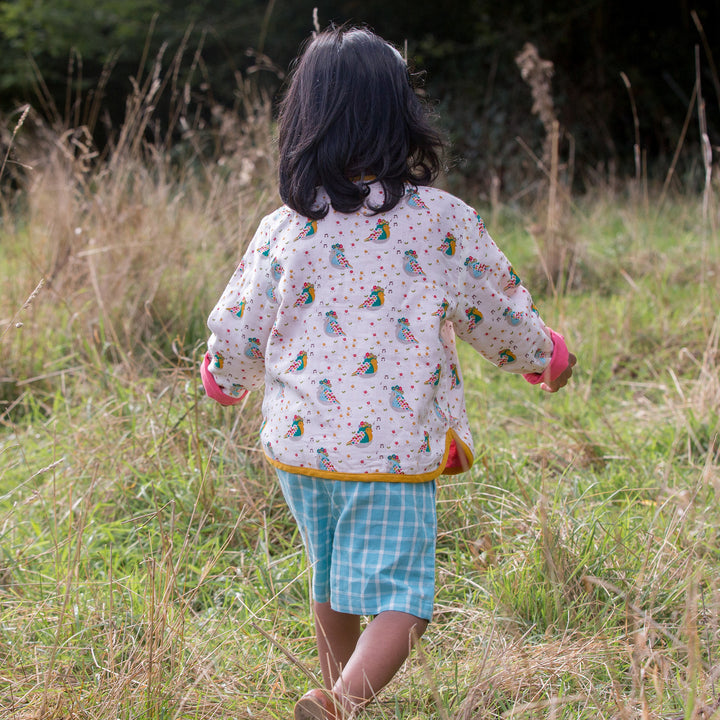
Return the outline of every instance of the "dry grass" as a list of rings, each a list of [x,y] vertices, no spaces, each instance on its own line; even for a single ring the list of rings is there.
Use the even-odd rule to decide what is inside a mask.
[[[137,80],[125,124],[103,157],[91,143],[89,127],[51,127],[30,110],[17,114],[3,139],[2,291],[0,405],[0,714],[12,720],[284,718],[316,671],[308,603],[308,575],[294,526],[256,442],[260,398],[254,395],[232,412],[212,405],[203,398],[196,369],[206,336],[204,320],[261,216],[277,204],[269,101],[243,84],[238,112],[192,106],[184,88],[158,71]],[[464,377],[479,456],[472,473],[442,481],[439,503],[437,616],[417,653],[388,692],[367,713],[369,718],[606,718],[611,720],[715,717],[720,645],[720,563],[717,546],[720,445],[717,299],[720,282],[720,243],[709,216],[714,198],[676,198],[662,189],[663,211],[651,214],[629,197],[570,198],[558,138],[551,137],[540,228],[529,236],[521,221],[494,234],[511,256],[549,284],[536,298],[549,322],[562,328],[581,360],[570,390],[552,398],[532,393],[464,354]],[[163,92],[172,96],[170,120],[156,116]]]
[[[30,315],[35,326],[61,321],[78,341],[78,347],[62,349],[67,353],[76,353],[89,340],[100,353],[111,353],[114,359],[162,351],[168,356],[193,350],[183,347],[186,338],[178,337],[178,328],[192,329],[200,311],[223,284],[228,269],[240,255],[259,218],[278,203],[273,183],[274,167],[270,101],[243,87],[247,121],[243,122],[231,111],[212,106],[208,121],[193,120],[192,113],[200,111],[184,102],[174,112],[183,131],[173,155],[162,150],[170,138],[150,138],[150,129],[163,124],[153,116],[163,84],[157,79],[137,89],[127,102],[128,117],[106,158],[99,158],[86,126],[60,132],[42,122],[34,112],[24,111],[25,133],[7,139],[17,165],[12,172],[23,192],[12,202],[21,203],[20,212],[6,213],[2,231],[7,238],[23,238],[9,247],[4,259],[9,271],[4,293],[8,306],[30,311],[24,299],[39,282],[43,284]],[[12,361],[5,355],[4,367],[13,366],[16,381],[46,373],[44,348],[22,342],[10,328],[19,318],[0,318]]]

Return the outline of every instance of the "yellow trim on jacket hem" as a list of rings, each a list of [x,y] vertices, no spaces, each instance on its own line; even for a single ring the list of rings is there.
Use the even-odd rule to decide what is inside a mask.
[[[470,469],[474,462],[474,457],[472,452],[468,446],[463,442],[453,430],[448,430],[445,460],[447,463],[447,455],[449,450],[451,438],[454,438],[458,452],[461,458],[461,466],[448,470],[443,469],[442,475],[450,476],[460,474]]]
[[[474,458],[468,446],[462,442],[453,430],[448,430],[446,437],[446,447],[440,467],[426,473],[415,475],[388,473],[357,473],[353,474],[333,472],[312,468],[292,466],[278,461],[272,458],[264,452],[266,458],[270,464],[277,468],[290,473],[338,481],[418,483],[431,481],[444,474],[453,475],[464,472],[472,466]],[[454,438],[458,451],[465,457],[466,465],[445,473],[445,468],[448,458],[451,443]]]

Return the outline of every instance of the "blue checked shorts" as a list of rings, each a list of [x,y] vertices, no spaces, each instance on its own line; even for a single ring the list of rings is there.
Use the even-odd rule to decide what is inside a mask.
[[[315,602],[329,602],[335,611],[359,615],[374,615],[387,610],[402,611],[427,620],[431,620],[435,585],[435,551],[437,526],[435,505],[436,481],[416,483],[332,480],[288,473],[277,469],[284,496],[301,532],[313,571],[312,591]]]

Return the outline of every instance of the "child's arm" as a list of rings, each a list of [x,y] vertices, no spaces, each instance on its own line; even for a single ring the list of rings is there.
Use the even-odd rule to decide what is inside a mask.
[[[542,383],[540,388],[552,393],[556,392],[566,385],[573,373],[573,368],[576,364],[577,360],[575,355],[569,352],[568,359],[568,364],[562,373],[553,379]]]
[[[524,378],[532,384],[540,384],[541,389],[553,393],[565,386],[572,375],[572,369],[577,361],[576,356],[568,351],[564,338],[550,328],[544,328],[553,342],[553,351],[550,362],[544,372],[524,374]]]
[[[245,389],[237,389],[235,395],[229,395],[219,386],[210,368],[212,360],[211,352],[207,351],[200,366],[200,372],[203,385],[208,397],[216,401],[225,406],[239,404],[249,392]]]
[[[553,350],[550,362],[543,372],[533,373],[527,373],[523,375],[526,380],[532,384],[540,384],[541,388],[548,392],[556,392],[566,385],[572,374],[572,369],[576,362],[576,357],[568,351],[564,338],[547,326],[546,331],[553,342]]]
[[[207,395],[224,405],[238,404],[249,391],[263,385],[265,376],[265,350],[276,316],[275,294],[269,291],[273,283],[268,256],[263,251],[262,244],[267,242],[271,231],[262,223],[242,260],[208,319],[208,326],[212,333],[208,341],[208,349],[201,366],[201,375]]]
[[[506,371],[521,374],[532,384],[540,384],[545,391],[555,392],[567,383],[576,360],[568,351],[563,337],[546,326],[533,303],[532,298],[506,258],[487,233],[483,223],[478,219],[476,224],[467,223],[461,259],[463,263],[458,278],[458,304],[451,318],[457,334],[491,362]]]

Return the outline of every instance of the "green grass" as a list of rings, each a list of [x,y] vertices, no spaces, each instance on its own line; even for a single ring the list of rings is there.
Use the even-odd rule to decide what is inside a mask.
[[[294,524],[257,442],[260,396],[234,409],[220,408],[204,397],[197,370],[206,335],[204,321],[260,215],[275,205],[270,161],[259,162],[251,183],[232,172],[173,174],[162,158],[120,157],[89,174],[64,155],[48,153],[5,212],[0,229],[0,335],[0,716],[14,720],[288,718],[295,700],[318,675],[309,605],[309,573]],[[533,214],[500,207],[492,232],[532,291],[546,321],[564,333],[580,361],[570,386],[553,397],[493,368],[463,345],[460,358],[478,458],[471,472],[440,481],[436,615],[421,647],[368,713],[370,718],[686,718],[716,697],[720,633],[720,382],[718,365],[720,242],[711,222],[702,220],[700,198],[678,197],[649,213],[628,197],[582,199],[564,209],[563,228],[572,265],[566,291],[556,292],[537,259],[544,240],[526,219]],[[241,157],[269,158],[255,131],[222,166],[239,167]],[[46,282],[27,304],[41,277]]]

